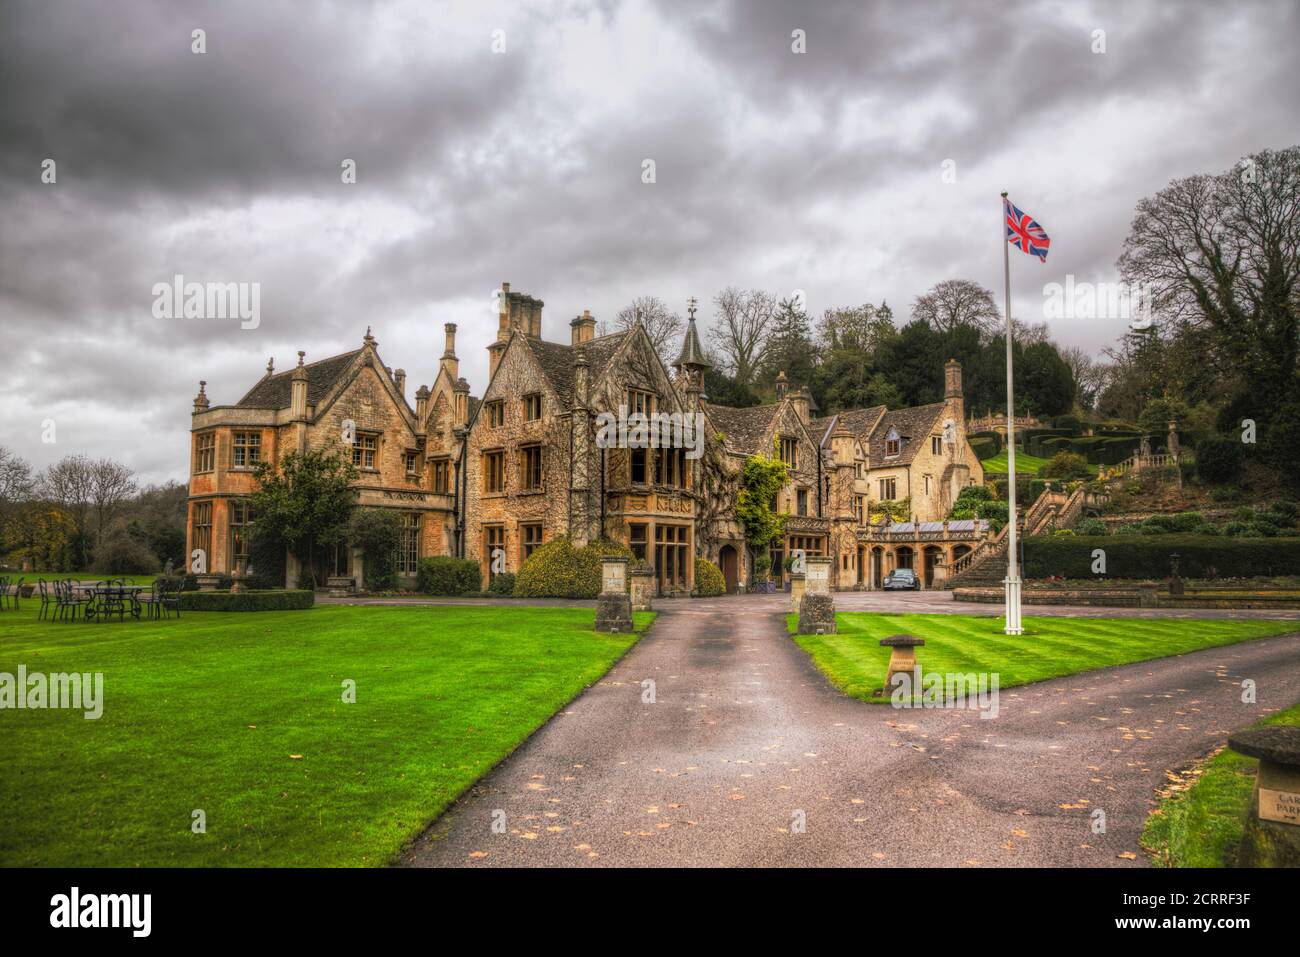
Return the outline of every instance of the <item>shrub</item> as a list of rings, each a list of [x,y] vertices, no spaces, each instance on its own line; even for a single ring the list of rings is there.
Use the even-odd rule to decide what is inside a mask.
[[[726,585],[722,571],[717,565],[705,559],[697,557],[695,561],[695,590],[694,594],[698,597],[713,597],[722,595],[726,593]]]
[[[420,559],[417,566],[417,588],[421,593],[450,596],[481,593],[482,588],[481,570],[477,561],[470,559],[459,559],[446,556],[434,556]]]
[[[487,593],[496,596],[509,596],[513,594],[517,578],[516,573],[502,572],[492,577],[487,589]]]
[[[632,559],[631,551],[623,544],[607,541],[596,541],[578,549],[565,537],[559,537],[535,550],[525,562],[516,579],[514,594],[528,597],[595,598],[601,590],[601,559],[607,555],[616,555]]]
[[[1077,522],[1074,529],[1077,535],[1102,536],[1108,534],[1108,526],[1103,520],[1095,518],[1088,518]]]
[[[1242,442],[1233,439],[1212,437],[1201,440],[1196,447],[1196,467],[1198,476],[1206,483],[1214,484],[1231,483],[1240,473],[1242,462]]]
[[[1193,534],[1204,536],[1216,536],[1220,534],[1219,528],[1215,525],[1206,521],[1192,530]]]
[[[1173,532],[1173,525],[1172,516],[1159,514],[1148,516],[1148,518],[1139,523],[1142,534],[1161,534]]]
[[[1211,573],[1233,577],[1266,577],[1300,574],[1300,538],[1242,539],[1176,534],[1156,537],[1135,536],[1117,540],[1113,537],[1075,537],[1035,536],[1027,539],[1025,545],[1025,576],[1039,578],[1055,575],[1067,578],[1089,579],[1095,577],[1091,571],[1093,548],[1104,548],[1107,560],[1107,577],[1146,579],[1162,577],[1169,573],[1170,554],[1180,554],[1180,572],[1186,577],[1212,577]]]
[[[114,575],[143,574],[155,571],[159,568],[159,560],[143,541],[133,536],[125,526],[119,525],[108,530],[95,548],[91,568],[96,572]]]
[[[989,501],[994,498],[993,491],[985,485],[970,485],[962,488],[957,496],[956,503]]]
[[[1116,528],[1114,534],[1127,536],[1130,535],[1139,535],[1144,534],[1143,527],[1140,523],[1127,523]]]
[[[982,519],[995,520],[1004,523],[1009,519],[1009,507],[1006,502],[998,501],[987,501],[979,504],[976,509],[977,516]]]
[[[1233,485],[1223,485],[1211,489],[1211,497],[1214,501],[1222,503],[1232,503],[1240,500],[1243,494],[1242,490],[1239,486]]]
[[[1241,506],[1235,512],[1236,518],[1242,521],[1252,521],[1255,517],[1255,510],[1250,506]]]
[[[313,607],[315,595],[311,590],[248,591],[237,595],[222,591],[201,592],[183,592],[181,596],[181,610],[188,611],[254,612],[267,611],[301,610]]]
[[[1240,536],[1246,527],[1246,523],[1239,521],[1231,521],[1224,525],[1222,531],[1225,536]]]
[[[1039,470],[1039,477],[1045,479],[1084,479],[1090,477],[1087,460],[1083,456],[1076,453],[1065,451],[1060,451],[1053,455],[1046,465]]]
[[[1275,501],[1268,506],[1267,511],[1270,514],[1280,519],[1279,524],[1292,525],[1296,523],[1298,512],[1296,502],[1290,501]]]
[[[367,590],[382,591],[393,589],[397,583],[396,557],[402,541],[403,523],[401,514],[391,509],[367,507],[355,510],[349,520],[347,538],[350,544],[360,548],[364,557],[364,577]]]
[[[1247,523],[1241,533],[1241,538],[1261,538],[1265,537],[1269,538],[1276,537],[1278,531],[1276,527],[1272,524],[1260,521]]]
[[[249,569],[251,573],[248,582],[250,589],[259,590],[283,589],[286,579],[286,550],[283,544],[272,536],[257,534],[257,524],[253,524],[249,542]]]

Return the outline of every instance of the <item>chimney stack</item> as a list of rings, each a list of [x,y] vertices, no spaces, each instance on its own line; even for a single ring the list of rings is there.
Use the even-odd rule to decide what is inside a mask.
[[[398,368],[393,374],[394,383],[399,394],[405,399],[405,393],[404,391],[406,379],[406,370]]]
[[[305,352],[300,350],[298,354],[298,364],[291,376],[291,416],[295,419],[306,419],[308,377],[304,367]]]
[[[459,377],[458,366],[458,360],[455,349],[455,340],[457,328],[456,323],[446,323],[444,327],[445,337],[445,349],[439,365],[447,372],[449,378],[454,382]]]
[[[785,371],[783,370],[778,373],[775,384],[776,398],[778,402],[785,398],[788,388],[788,383]]]
[[[427,386],[421,385],[417,390],[415,395],[416,399],[416,412],[417,424],[423,426],[427,409],[430,392]]]
[[[583,314],[571,320],[571,344],[575,346],[591,341],[594,337],[596,321],[591,315],[589,310],[585,309]]]

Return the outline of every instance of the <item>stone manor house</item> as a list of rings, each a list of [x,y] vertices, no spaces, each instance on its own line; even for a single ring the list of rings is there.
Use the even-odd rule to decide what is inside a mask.
[[[589,311],[571,320],[569,343],[541,338],[543,301],[501,286],[498,333],[489,350],[489,380],[479,399],[459,372],[454,324],[445,324],[445,347],[430,385],[419,385],[409,403],[405,370],[385,367],[369,329],[357,350],[309,363],[300,351],[296,368],[277,373],[272,366],[234,405],[211,406],[203,382],[193,402],[188,547],[205,549],[210,573],[231,573],[247,556],[254,466],[293,450],[350,445],[359,505],[398,509],[406,531],[397,566],[403,583],[412,585],[420,557],[446,555],[477,559],[486,577],[494,573],[489,557],[501,548],[507,571],[516,572],[535,548],[561,534],[580,544],[601,536],[624,543],[654,569],[660,595],[688,594],[694,586],[694,556],[718,563],[732,592],[751,580],[753,559],[733,510],[742,467],[750,455],[779,455],[790,471],[776,508],[787,515],[784,538],[771,551],[773,579],[782,582],[785,559],[798,551],[832,558],[832,587],[875,589],[894,567],[915,567],[927,588],[941,584],[949,566],[987,535],[983,522],[943,521],[962,487],[984,481],[980,462],[967,441],[960,365],[946,363],[944,401],[910,409],[866,408],[815,418],[809,393],[777,379],[775,403],[742,409],[712,404],[703,391],[705,360],[692,309],[678,358],[667,368],[642,327],[599,337]],[[648,413],[704,413],[703,455],[692,459],[680,448],[602,448],[596,440],[597,417],[621,408]],[[361,551],[344,543],[312,558],[316,577],[346,576],[365,587]],[[880,516],[881,504],[907,501],[910,521]],[[301,569],[290,555],[287,582],[295,584]]]

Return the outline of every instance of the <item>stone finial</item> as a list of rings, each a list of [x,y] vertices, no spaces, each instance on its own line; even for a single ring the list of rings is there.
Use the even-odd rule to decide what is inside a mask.
[[[270,376],[274,374],[274,357],[270,357],[267,364],[266,371],[267,376]]]
[[[300,350],[297,352],[298,360],[297,366],[302,368],[304,364],[305,355],[305,351]]]
[[[367,346],[373,346],[377,343],[371,333],[371,327],[368,325],[362,342]]]
[[[193,412],[196,414],[200,412],[205,411],[209,408],[210,404],[205,392],[206,380],[200,380],[199,390],[193,402]]]

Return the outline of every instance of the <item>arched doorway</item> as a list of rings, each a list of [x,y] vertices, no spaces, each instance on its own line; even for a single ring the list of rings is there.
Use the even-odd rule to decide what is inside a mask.
[[[943,560],[943,549],[938,546],[931,545],[924,548],[923,553],[923,567],[921,573],[922,587],[926,589],[932,588],[934,583],[934,567]]]
[[[914,568],[914,556],[913,549],[909,546],[899,546],[895,552],[895,568]]]
[[[734,594],[738,591],[739,577],[739,558],[737,550],[731,545],[723,545],[719,553],[719,563],[725,582],[727,594]]]
[[[870,576],[871,588],[878,589],[882,587],[884,559],[884,548],[877,546],[871,550],[870,567]]]

